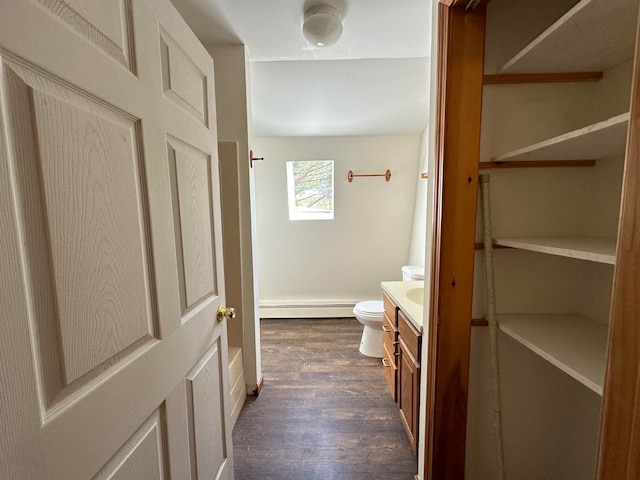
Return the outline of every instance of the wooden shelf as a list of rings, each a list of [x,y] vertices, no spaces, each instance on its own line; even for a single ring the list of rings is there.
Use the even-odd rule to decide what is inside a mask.
[[[638,7],[638,0],[582,0],[503,66],[499,73],[536,73],[602,71],[633,57]]]
[[[601,323],[579,315],[548,314],[536,315],[517,315],[498,315],[498,321],[499,329],[587,387],[598,394],[602,395],[605,368],[607,337],[607,325]]]
[[[616,250],[616,240],[610,238],[588,237],[515,237],[513,238],[497,238],[493,240],[496,245],[560,256],[607,264],[615,264]]]
[[[594,160],[624,154],[626,146],[626,140],[630,113],[624,113],[601,122],[522,148],[494,158],[492,162],[511,161],[543,161],[572,160]]]
[[[485,74],[483,77],[483,85],[525,84],[548,83],[564,83],[587,82],[600,81],[603,77],[603,72],[561,72],[559,73],[544,73],[522,74]]]

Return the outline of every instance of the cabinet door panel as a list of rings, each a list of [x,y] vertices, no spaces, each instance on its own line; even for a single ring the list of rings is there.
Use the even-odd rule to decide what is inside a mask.
[[[412,356],[416,359],[420,359],[421,341],[421,336],[409,322],[400,309],[398,312],[398,330],[400,337],[402,337],[405,343],[406,348],[411,352]]]
[[[389,390],[394,402],[397,402],[397,367],[395,361],[395,350],[389,351],[386,342],[383,346],[383,373],[387,382]]]
[[[419,391],[420,367],[409,351],[403,338],[400,337],[398,353],[398,404],[400,416],[404,427],[414,452],[417,452],[418,436]]]

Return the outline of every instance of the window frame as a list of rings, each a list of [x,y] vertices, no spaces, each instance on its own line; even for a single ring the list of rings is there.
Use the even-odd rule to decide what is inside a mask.
[[[287,198],[289,221],[310,220],[333,220],[335,208],[335,164],[334,160],[324,159],[322,160],[292,160],[286,161]],[[295,180],[293,170],[294,164],[298,162],[321,162],[323,163],[330,162],[331,166],[331,211],[300,211],[300,207],[296,206],[295,189]]]

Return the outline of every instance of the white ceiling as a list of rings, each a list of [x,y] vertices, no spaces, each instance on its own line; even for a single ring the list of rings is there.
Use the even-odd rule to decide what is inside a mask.
[[[252,130],[254,136],[311,136],[413,134],[421,133],[426,125],[428,114],[430,35],[430,2],[425,0],[219,0],[171,0],[204,45],[244,43],[248,49],[251,65]],[[343,34],[335,45],[323,48],[311,46],[302,35],[302,22],[305,8],[318,3],[327,3],[339,9],[343,15]]]

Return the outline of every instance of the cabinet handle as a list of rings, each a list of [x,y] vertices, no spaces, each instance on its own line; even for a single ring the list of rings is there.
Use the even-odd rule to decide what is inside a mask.
[[[382,363],[384,367],[388,368],[392,367],[391,366],[388,362],[386,358],[382,358]]]
[[[390,332],[391,331],[388,326],[384,325],[382,327],[383,331],[388,332]]]

